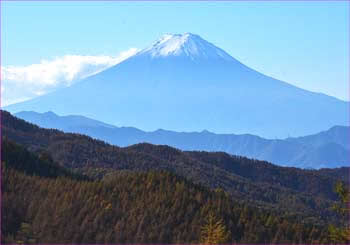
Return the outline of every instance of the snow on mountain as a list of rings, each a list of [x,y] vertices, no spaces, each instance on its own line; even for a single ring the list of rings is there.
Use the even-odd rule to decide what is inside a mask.
[[[198,57],[209,59],[213,59],[221,58],[227,60],[232,60],[233,58],[228,54],[224,51],[210,43],[206,41],[199,36],[191,33],[186,33],[182,35],[180,34],[166,34],[154,43],[149,47],[141,51],[138,55],[143,54],[149,54],[153,57],[165,56],[172,55],[179,56],[184,55],[194,59]]]
[[[235,133],[239,134],[248,133],[268,138],[284,138],[290,136],[301,136],[316,133],[336,125],[348,125],[349,121],[348,114],[350,104],[329,96],[304,90],[264,75],[244,65],[221,49],[206,41],[197,35],[186,33],[182,34],[166,35],[148,47],[120,63],[69,87],[36,98],[25,102],[11,105],[4,108],[10,112],[29,111],[43,112],[52,111],[61,115],[78,114],[119,126],[131,126],[147,131],[151,131],[161,128],[176,131],[201,131],[205,129],[217,133]]]

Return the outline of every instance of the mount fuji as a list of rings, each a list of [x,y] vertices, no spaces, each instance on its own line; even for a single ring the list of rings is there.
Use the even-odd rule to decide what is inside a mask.
[[[187,33],[183,34],[165,35],[148,47],[122,62],[71,86],[24,102],[8,106],[3,109],[15,113],[23,110],[40,112],[53,111],[61,115],[78,114],[119,126],[131,126],[148,131],[155,130],[160,128],[177,131],[201,131],[205,129],[217,133],[249,133],[269,138],[308,135],[330,128],[335,125],[348,125],[349,103],[324,94],[307,91],[262,74],[244,65],[224,51],[195,34]]]

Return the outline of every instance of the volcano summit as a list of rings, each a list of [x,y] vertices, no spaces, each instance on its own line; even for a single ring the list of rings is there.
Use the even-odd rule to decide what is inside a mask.
[[[307,91],[264,75],[244,65],[223,50],[208,42],[197,35],[186,33],[184,34],[167,34],[154,43],[123,62],[85,79],[69,87],[36,98],[25,102],[11,105],[5,108],[11,112],[28,111],[34,111],[41,112],[52,111],[62,115],[75,114],[86,116],[119,126],[131,126],[146,130],[154,130],[160,128],[177,131],[201,131],[205,129],[217,133],[245,133],[256,134],[267,138],[308,135],[330,128],[335,125],[348,125],[349,103],[337,99],[323,94]]]

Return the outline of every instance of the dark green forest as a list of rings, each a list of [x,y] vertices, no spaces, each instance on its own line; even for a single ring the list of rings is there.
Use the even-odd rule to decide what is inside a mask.
[[[110,145],[79,134],[66,134],[56,130],[43,129],[18,119],[3,110],[2,115],[2,242],[11,243],[198,243],[211,240],[207,237],[211,229],[220,234],[220,243],[332,243],[329,228],[330,223],[337,227],[344,225],[344,217],[331,208],[338,203],[339,196],[334,192],[334,187],[340,180],[347,181],[349,168],[318,170],[305,170],[279,167],[269,163],[221,153],[193,152],[185,152],[166,146],[158,146],[147,144],[140,144],[125,148]]]
[[[26,166],[18,167],[17,162],[22,158],[13,153],[26,151],[20,147],[6,141],[2,142],[6,149],[2,175],[3,197],[3,233],[7,243],[114,243],[196,243],[200,242],[201,228],[205,223],[205,219],[210,212],[223,219],[225,227],[233,235],[228,238],[227,242],[235,242],[264,243],[273,242],[288,243],[297,242],[318,243],[327,241],[327,230],[321,227],[301,224],[295,220],[277,216],[265,210],[257,210],[247,205],[243,205],[235,201],[226,193],[220,190],[212,191],[204,187],[193,184],[183,178],[164,171],[157,172],[137,173],[129,171],[119,171],[98,181],[85,180],[82,176],[67,174],[63,168],[57,166],[55,175],[47,161],[42,161],[31,154],[31,161],[26,161]]]

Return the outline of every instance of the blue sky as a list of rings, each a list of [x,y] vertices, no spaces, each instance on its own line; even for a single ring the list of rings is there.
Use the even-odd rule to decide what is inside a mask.
[[[46,63],[67,55],[115,57],[132,48],[142,49],[165,33],[179,33],[190,32],[198,34],[208,41],[223,49],[243,63],[265,74],[309,90],[325,93],[349,101],[349,2],[308,2],[2,2],[1,22],[2,67],[18,67],[23,69],[42,62]],[[21,83],[22,89],[32,85],[29,83]],[[15,97],[21,95],[10,94]],[[39,95],[40,91],[34,91]]]

